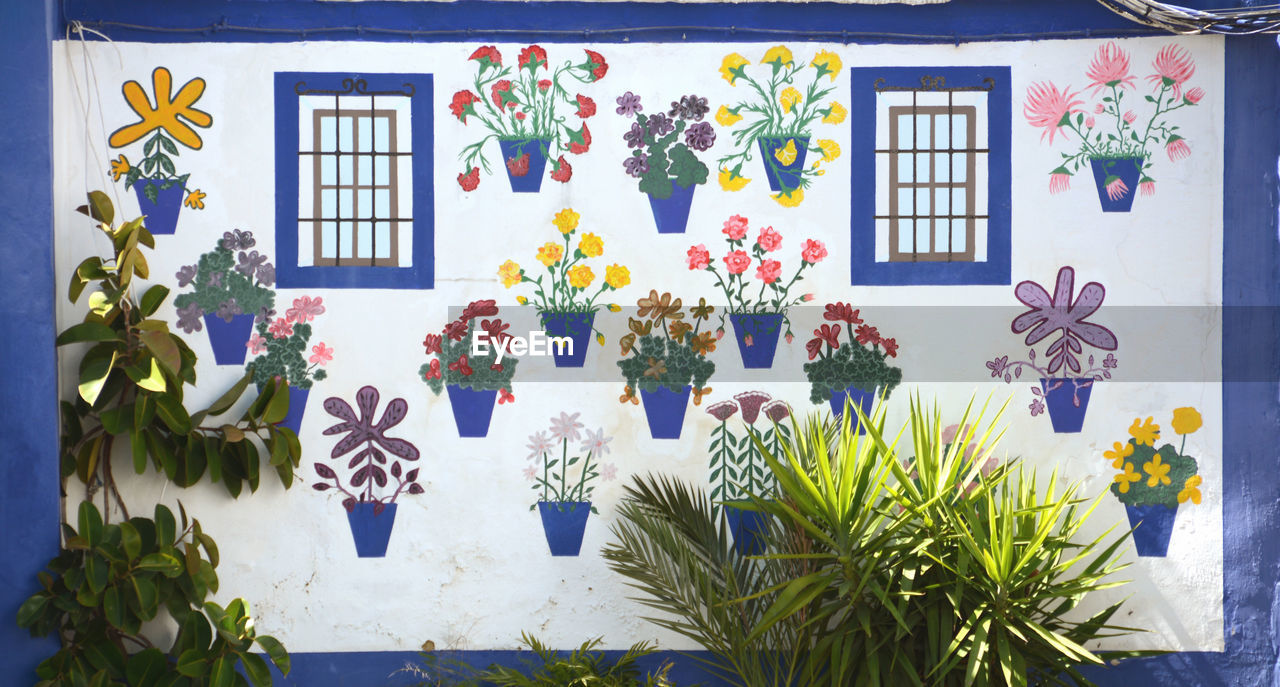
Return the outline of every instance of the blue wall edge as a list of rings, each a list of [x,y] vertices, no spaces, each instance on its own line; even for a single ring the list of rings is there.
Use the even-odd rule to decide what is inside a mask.
[[[6,590],[0,609],[0,676],[30,675],[35,663],[54,649],[50,640],[30,640],[11,620],[19,602],[35,589],[34,574],[56,552],[58,512],[56,384],[54,350],[25,342],[53,340],[55,287],[53,282],[50,41],[63,35],[68,20],[79,20],[117,39],[157,42],[222,41],[280,42],[303,39],[515,41],[527,36],[550,41],[688,40],[772,40],[781,36],[857,42],[923,42],[1154,34],[1132,26],[1093,3],[1013,0],[965,0],[933,7],[813,5],[663,5],[564,3],[551,8],[533,3],[460,2],[449,4],[262,2],[216,0],[188,3],[64,0],[55,32],[53,0],[0,4],[1,60],[19,97],[0,103],[0,118],[11,124],[0,146],[5,158],[24,164],[0,167],[0,181],[14,191],[0,209],[0,258],[9,266],[7,287],[28,297],[5,299],[0,312],[7,315],[0,356],[10,367],[0,386],[0,414],[21,420],[0,425],[6,495],[0,502],[2,521],[24,523],[0,534],[0,579]],[[1223,370],[1224,382],[1224,481],[1223,488],[1225,653],[1187,652],[1126,662],[1089,673],[1102,685],[1194,684],[1203,687],[1277,684],[1280,607],[1274,602],[1280,575],[1280,517],[1276,449],[1280,442],[1280,404],[1274,380],[1279,379],[1276,308],[1224,308]],[[1280,151],[1280,54],[1272,37],[1227,40],[1223,292],[1225,306],[1275,306],[1280,264],[1276,231],[1277,155]],[[297,653],[289,685],[376,685],[419,657],[412,652]],[[462,652],[474,664],[517,660],[517,652]],[[680,657],[680,672],[696,670],[688,658]],[[148,25],[183,29],[182,34],[151,30]],[[858,26],[858,32],[830,31],[833,26]],[[728,12],[737,28],[724,28]],[[429,24],[440,31],[410,28]],[[643,31],[627,25],[659,27]]]

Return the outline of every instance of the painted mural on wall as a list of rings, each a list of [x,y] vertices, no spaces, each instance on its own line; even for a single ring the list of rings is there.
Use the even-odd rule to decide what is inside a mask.
[[[205,192],[188,187],[189,173],[179,174],[173,158],[180,155],[178,144],[194,151],[203,148],[203,141],[194,127],[209,128],[214,121],[209,114],[193,106],[204,93],[206,84],[203,78],[195,77],[183,84],[175,95],[172,91],[172,75],[168,68],[159,65],[152,72],[153,98],[148,96],[143,86],[134,80],[126,81],[121,88],[124,98],[139,120],[116,129],[108,139],[108,146],[119,149],[143,141],[141,154],[132,164],[123,152],[110,162],[110,172],[115,182],[124,177],[124,185],[136,193],[141,213],[147,216],[146,226],[152,234],[175,234],[178,216],[183,205],[195,210],[204,208]]]
[[[475,50],[468,59],[476,63],[474,89],[455,92],[449,107],[452,114],[465,126],[470,116],[487,132],[479,141],[467,145],[460,155],[465,171],[458,174],[458,182],[465,192],[473,190],[479,185],[480,166],[488,174],[492,173],[484,151],[490,138],[496,141],[513,192],[539,192],[545,167],[550,163],[550,178],[564,184],[572,178],[573,168],[564,155],[579,155],[589,151],[592,139],[586,120],[596,113],[597,107],[593,98],[572,91],[574,83],[589,84],[604,78],[609,66],[600,53],[586,49],[584,62],[566,61],[552,70],[547,50],[538,45],[531,45],[520,51],[516,66],[504,65],[501,52],[495,46],[483,46]]]
[[[911,393],[936,398],[958,414],[972,395],[1014,396],[1031,414],[1008,413],[1007,455],[983,456],[985,470],[1015,458],[1103,480],[1117,496],[1099,507],[1118,522],[1137,507],[1142,537],[1182,511],[1164,559],[1140,544],[1141,579],[1208,609],[1160,624],[1159,591],[1137,591],[1135,610],[1160,629],[1140,647],[1214,648],[1221,640],[1220,504],[1201,487],[1218,482],[1221,404],[1205,385],[1134,381],[1124,393],[1094,393],[1116,370],[1119,337],[1141,354],[1170,333],[1103,317],[1104,290],[1153,303],[1219,304],[1213,277],[1221,251],[1221,220],[1198,201],[1221,191],[1220,110],[1205,95],[1222,85],[1221,44],[1143,39],[952,46],[893,46],[817,45],[691,44],[532,45],[366,44],[359,68],[379,93],[414,63],[412,93],[303,95],[285,117],[303,122],[312,96],[350,120],[351,147],[337,147],[335,166],[350,156],[353,195],[385,176],[356,159],[366,153],[401,171],[392,187],[416,194],[397,214],[400,257],[387,266],[337,265],[358,275],[304,279],[326,244],[295,245],[291,262],[281,246],[309,235],[309,225],[270,228],[272,166],[242,164],[246,155],[277,148],[279,135],[248,112],[211,102],[228,148],[204,152],[215,164],[243,170],[209,191],[236,199],[225,234],[185,217],[192,238],[157,253],[155,274],[173,275],[183,291],[168,321],[207,334],[215,356],[202,356],[202,375],[214,378],[251,365],[258,383],[287,378],[296,433],[313,383],[324,379],[330,427],[310,423],[299,437],[314,463],[314,490],[340,494],[358,558],[380,557],[379,570],[429,577],[430,594],[366,617],[343,609],[362,636],[341,650],[407,650],[454,631],[432,607],[466,625],[466,648],[506,648],[512,633],[545,622],[559,645],[562,603],[620,640],[641,638],[619,620],[636,614],[620,582],[605,572],[592,537],[607,538],[622,473],[672,473],[704,487],[727,519],[738,551],[756,553],[763,519],[733,502],[770,491],[770,474],[753,437],[778,454],[793,417],[842,415],[847,400],[869,415],[881,404],[895,430]],[[201,150],[197,98],[235,80],[237,98],[261,100],[297,90],[298,54],[318,59],[312,89],[354,74],[346,53],[268,44],[251,46],[170,95],[157,70],[155,112],[125,91],[143,157],[113,166],[131,188],[188,178],[164,171],[178,145]],[[288,537],[271,524],[259,536],[286,553],[259,558],[279,586],[259,590],[284,599],[263,620],[293,622],[290,649],[329,651],[335,600],[373,580],[343,547],[300,547],[296,541],[331,541],[333,502],[289,493],[254,501],[265,523],[291,508]],[[1099,193],[1126,188],[1115,203],[1152,191],[1159,171],[1161,201],[1083,228],[1074,209],[1092,211],[1092,198],[1066,192],[1071,176],[1135,151],[1142,159],[1132,180],[1113,168]],[[1012,290],[1026,311],[981,331],[941,331],[875,308],[895,306],[1007,307],[1009,273],[1029,276]],[[1194,438],[1195,459],[1159,439],[1154,421],[1134,424],[1129,442],[1106,452],[1118,475],[1091,460],[1104,438],[1083,425],[1089,405],[1095,418],[1146,417],[1151,407],[1196,406],[1175,410],[1174,432]],[[360,107],[393,109],[400,127],[421,102],[436,119],[413,112],[412,138],[360,150]],[[174,48],[121,46],[127,71],[162,59],[177,72],[195,58]],[[530,337],[513,305],[528,306],[536,334],[573,342],[541,362],[515,348]],[[900,272],[883,281],[850,281],[860,240]],[[289,161],[325,150],[323,122],[283,147]],[[917,372],[941,356],[955,361],[956,380],[921,378]],[[1038,181],[1047,149],[1068,140],[1048,187]],[[368,274],[429,266],[430,280],[368,279]],[[1027,89],[1024,126],[1000,90]],[[324,191],[324,170],[308,178],[302,162],[290,167],[302,186]],[[504,613],[495,613],[479,580],[502,585]],[[1027,348],[1026,356],[1006,355],[1005,323]],[[1089,82],[1082,93],[1060,88],[1084,65]],[[290,587],[303,571],[324,570],[307,592]],[[1091,231],[1088,251],[1056,238]],[[531,487],[543,537],[523,509]],[[881,82],[857,91],[859,70],[873,70]],[[857,168],[877,169],[863,198]],[[692,648],[677,637],[662,635],[663,648]],[[1196,140],[1197,165],[1171,166],[1188,155]],[[568,564],[584,584],[561,585]],[[1145,268],[1155,263],[1183,265],[1178,272]],[[1151,59],[1149,79],[1130,67]],[[59,161],[75,181],[77,161]],[[998,74],[995,91],[978,81]],[[507,289],[516,303],[497,305]]]
[[[1112,42],[1099,46],[1086,72],[1087,84],[1083,91],[1073,93],[1069,85],[1060,90],[1052,81],[1038,82],[1029,88],[1022,112],[1031,125],[1043,129],[1051,146],[1057,133],[1066,141],[1075,140],[1074,152],[1062,154],[1062,163],[1050,172],[1050,193],[1058,193],[1069,189],[1071,178],[1087,166],[1092,173],[1103,212],[1130,212],[1136,193],[1148,196],[1156,193],[1155,155],[1162,147],[1171,164],[1191,156],[1190,144],[1175,122],[1181,117],[1170,113],[1198,105],[1206,94],[1202,86],[1185,87],[1195,72],[1195,61],[1189,50],[1176,44],[1164,45],[1156,55],[1146,79],[1151,94],[1144,94],[1130,68],[1131,54]],[[1079,99],[1086,91],[1092,103]]]

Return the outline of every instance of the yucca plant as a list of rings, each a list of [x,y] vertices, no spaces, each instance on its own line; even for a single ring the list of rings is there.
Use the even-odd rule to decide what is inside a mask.
[[[750,636],[760,636],[800,615],[821,629],[807,651],[802,683],[816,685],[959,686],[1090,685],[1077,668],[1109,659],[1084,648],[1088,641],[1134,631],[1109,624],[1120,603],[1079,621],[1067,617],[1086,595],[1123,584],[1110,577],[1124,567],[1116,559],[1127,534],[1112,537],[1114,527],[1095,539],[1082,541],[1081,531],[1100,499],[1082,500],[1078,483],[1058,491],[1056,470],[1046,483],[1020,465],[994,466],[991,460],[1000,436],[993,428],[1004,408],[983,431],[979,429],[986,405],[970,425],[972,402],[953,437],[947,439],[938,411],[928,412],[916,398],[908,424],[893,442],[885,440],[883,403],[870,419],[855,406],[847,407],[838,431],[811,416],[782,456],[765,455],[783,498],[755,505],[779,518],[782,529],[801,530],[813,538],[814,550],[806,559],[815,570],[764,592],[771,602]],[[855,412],[868,431],[859,438],[852,420]],[[914,452],[908,455],[900,445],[907,429]],[[786,560],[792,555],[777,551],[765,557]]]

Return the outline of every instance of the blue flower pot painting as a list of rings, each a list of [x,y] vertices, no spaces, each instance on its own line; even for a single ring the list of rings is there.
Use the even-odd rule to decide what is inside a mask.
[[[1133,541],[1139,557],[1166,557],[1168,547],[1177,513],[1177,506],[1170,507],[1163,504],[1153,504],[1140,506],[1126,505],[1126,512],[1133,531]]]
[[[359,558],[379,558],[385,556],[395,520],[397,503],[385,504],[374,502],[358,502],[346,514]]]
[[[497,394],[497,390],[478,390],[448,384],[446,387],[459,436],[465,438],[478,438],[487,436]]]
[[[152,202],[146,195],[146,187],[150,182],[146,179],[138,179],[132,187],[137,197],[141,214],[145,216],[144,225],[152,235],[173,235],[176,231],[176,225],[185,191],[181,184],[175,183],[166,189],[162,189],[160,184],[152,184],[157,192],[156,202]]]
[[[691,385],[685,385],[679,392],[660,385],[655,391],[640,389],[640,396],[653,439],[679,439],[691,389]]]
[[[243,365],[247,350],[246,344],[253,326],[254,314],[234,315],[229,323],[213,313],[206,313],[203,317],[215,360],[218,365]]]
[[[591,512],[591,505],[590,501],[568,502],[541,501],[537,504],[541,518],[545,536],[552,556],[578,556],[579,554],[587,520]]]
[[[800,187],[809,140],[807,136],[795,137],[761,137],[757,139],[765,170],[767,180],[771,190],[776,193],[785,190],[793,190]],[[790,164],[783,164],[779,156],[779,150],[783,151],[781,157],[785,159],[794,153],[794,158]]]
[[[861,410],[864,415],[870,415],[876,398],[876,390],[866,391],[853,386],[843,389],[832,389],[829,403],[835,418],[842,418],[846,401],[847,399],[855,406]],[[856,424],[859,435],[865,433],[865,429],[856,415],[851,418],[851,423]]]
[[[774,314],[730,314],[729,318],[733,326],[744,367],[748,369],[764,369],[772,366],[783,319],[781,312]]]
[[[693,185],[683,187],[673,181],[672,186],[673,192],[668,198],[662,199],[649,195],[649,200],[657,228],[658,233],[662,234],[671,233],[684,233],[686,229],[691,206],[692,197],[697,186]]]
[[[546,139],[517,139],[513,140],[499,139],[498,143],[507,171],[512,191],[519,193],[537,193],[540,189],[546,162],[544,152],[550,142]]]
[[[1134,158],[1113,158],[1091,159],[1090,163],[1103,212],[1129,212],[1140,183],[1145,157]]]
[[[1077,384],[1077,380],[1069,378],[1041,378],[1040,382],[1049,416],[1055,433],[1076,433],[1081,432],[1093,384]]]
[[[595,312],[546,312],[541,314],[543,327],[548,336],[558,339],[569,339],[568,343],[552,341],[549,344],[556,367],[583,367],[593,328]]]
[[[296,435],[299,431],[309,396],[310,389],[306,389],[290,386],[288,387],[289,399],[289,408],[284,419],[278,425],[291,429]]]
[[[743,509],[730,503],[725,503],[724,513],[734,540],[734,548],[739,554],[744,556],[759,555],[765,553],[769,527],[772,516],[767,513]]]

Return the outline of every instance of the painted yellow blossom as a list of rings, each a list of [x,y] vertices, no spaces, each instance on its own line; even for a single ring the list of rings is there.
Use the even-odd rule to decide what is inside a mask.
[[[155,107],[138,81],[130,80],[125,83],[122,90],[127,103],[140,116],[140,121],[122,127],[111,134],[107,143],[114,148],[119,148],[135,142],[156,129],[162,128],[180,143],[194,150],[202,148],[202,139],[186,122],[204,128],[211,126],[213,120],[210,115],[191,106],[202,96],[206,82],[201,78],[194,78],[185,83],[175,95],[171,95],[172,80],[170,72],[164,67],[157,67],[152,73]]]
[[[786,87],[779,96],[779,101],[784,113],[789,113],[803,100],[802,95],[799,90],[793,87]]]
[[[1198,487],[1202,484],[1202,478],[1198,475],[1193,475],[1185,481],[1183,489],[1178,493],[1177,498],[1178,503],[1184,503],[1188,500],[1195,504],[1200,504],[1202,499],[1202,495]]]
[[[1132,483],[1135,483],[1141,480],[1141,475],[1133,470],[1133,463],[1125,463],[1124,467],[1124,471],[1114,476],[1114,482],[1118,484],[1118,490],[1122,493],[1127,493]]]
[[[838,124],[844,121],[848,113],[847,109],[838,102],[833,101],[830,107],[826,109],[822,122],[830,124]]]
[[[1129,430],[1130,435],[1134,438],[1137,443],[1149,446],[1154,446],[1154,442],[1159,439],[1160,433],[1160,427],[1153,423],[1153,417],[1147,417],[1144,423],[1137,417],[1133,422]]]
[[[592,233],[587,233],[582,236],[578,248],[585,257],[599,257],[603,252],[603,243],[599,236]]]
[[[571,208],[565,208],[554,216],[553,223],[560,231],[563,234],[568,234],[574,231],[578,227],[580,215]]]
[[[605,278],[606,284],[613,289],[619,289],[627,286],[630,282],[629,268],[616,264],[606,267]],[[611,305],[609,310],[616,312],[621,309],[616,306]]]
[[[554,264],[558,263],[563,254],[563,249],[561,245],[553,242],[548,242],[538,249],[537,258],[544,266],[550,267]]]
[[[203,200],[207,195],[198,189],[192,190],[194,191],[189,192],[184,201],[184,205],[193,209],[204,209],[204,204]]]
[[[605,336],[601,333],[596,333],[596,339],[599,345],[604,345],[606,341]]]
[[[573,288],[583,289],[587,288],[592,282],[595,276],[589,266],[583,265],[579,265],[567,271],[570,284]]]
[[[749,183],[751,179],[739,175],[735,172],[729,170],[721,169],[718,176],[719,183],[723,190],[730,191],[739,191]]]
[[[784,65],[789,65],[794,64],[794,59],[791,51],[786,46],[778,45],[769,49],[765,54],[761,62],[765,64],[773,64],[775,71]]]
[[[838,55],[832,52],[824,50],[817,53],[810,64],[819,70],[819,78],[823,75],[828,75],[833,83],[835,80],[842,68],[842,60]]]
[[[621,308],[619,305],[611,303],[607,305],[608,310],[615,313],[620,312]],[[606,271],[606,282],[609,279],[608,274],[608,268]],[[628,273],[626,283],[629,283],[629,275]]]
[[[741,115],[722,104],[717,111],[715,118],[717,122],[723,126],[731,126],[742,119]]]
[[[773,154],[776,160],[784,166],[789,166],[795,162],[797,155],[797,150],[794,138],[788,139],[787,144],[776,149]]]
[[[522,276],[520,266],[512,260],[508,260],[501,265],[498,271],[498,274],[505,288],[509,288],[516,284],[520,283]]]
[[[113,181],[119,181],[120,177],[126,175],[130,171],[131,167],[125,156],[122,153],[117,160],[110,161],[110,173]]]
[[[1203,424],[1202,417],[1195,408],[1188,407],[1174,409],[1171,424],[1176,434],[1183,435],[1190,434],[1196,432]]]
[[[723,78],[731,84],[735,84],[736,78],[745,77],[744,67],[750,63],[746,58],[737,53],[731,53],[723,58],[722,63],[719,70]]]
[[[816,142],[822,154],[822,160],[826,162],[832,162],[840,156],[841,150],[839,146],[834,140],[826,139],[821,139]]]
[[[1147,486],[1153,488],[1160,484],[1168,485],[1172,482],[1168,475],[1172,466],[1162,462],[1162,458],[1160,454],[1156,453],[1152,460],[1143,464],[1143,470],[1150,476],[1147,482]]]
[[[527,297],[523,296],[518,296],[517,299],[518,304],[523,305],[527,305],[529,301]]]
[[[804,199],[804,192],[802,188],[796,188],[789,191],[783,191],[773,196],[774,200],[780,205],[784,207],[796,207],[800,205]]]
[[[1134,451],[1134,445],[1127,443],[1113,442],[1113,450],[1108,451],[1104,451],[1104,457],[1113,461],[1113,468],[1120,469],[1124,463],[1126,458],[1130,457]]]

